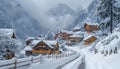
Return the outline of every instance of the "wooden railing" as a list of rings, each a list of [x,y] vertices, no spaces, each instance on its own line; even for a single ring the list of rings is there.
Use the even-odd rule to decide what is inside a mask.
[[[32,63],[37,63],[38,62],[42,63],[42,56],[38,56],[34,57],[30,56],[32,57],[19,59],[14,59],[8,60],[0,61],[0,69],[15,69],[29,65]]]
[[[40,55],[35,57],[31,56],[31,57],[19,59],[15,59],[15,58],[10,60],[6,60],[0,61],[0,69],[17,69],[18,68],[27,66],[31,64],[31,63],[35,63],[40,62],[38,63],[43,63],[43,60],[47,58],[48,59],[59,59],[71,56],[77,53],[73,51],[69,51],[67,52],[62,53],[64,54],[50,55],[43,55],[45,56]]]

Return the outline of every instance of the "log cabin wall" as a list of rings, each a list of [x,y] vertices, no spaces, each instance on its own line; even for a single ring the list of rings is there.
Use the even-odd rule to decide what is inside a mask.
[[[84,27],[86,31],[91,31],[98,30],[98,26],[96,25],[91,25],[85,24]]]
[[[97,38],[93,36],[84,41],[84,44],[87,45],[93,42],[97,39]]]
[[[37,45],[33,47],[33,49],[38,50],[42,49],[45,50],[49,50],[51,48],[49,46],[42,41],[41,42],[37,44]]]
[[[44,42],[42,41],[35,46],[33,48],[32,52],[35,53],[46,54],[50,54],[57,53],[59,50],[59,46],[58,41],[55,45],[51,45],[54,47],[52,48],[51,48]]]

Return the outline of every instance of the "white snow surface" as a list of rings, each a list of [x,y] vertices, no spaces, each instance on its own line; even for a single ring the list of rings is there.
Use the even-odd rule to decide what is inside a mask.
[[[100,25],[98,23],[86,22],[86,24],[91,25]]]
[[[78,57],[77,53],[76,55],[72,55],[72,56],[59,59],[54,59],[48,58],[44,60],[42,64],[39,63],[33,64],[27,69],[41,69],[39,68],[46,69],[55,69],[59,66],[64,64],[77,57]]]
[[[119,46],[120,44],[120,33],[118,32],[113,32],[115,33],[111,34],[107,37],[102,40],[96,44],[96,49],[100,50],[98,51],[104,50],[108,50],[115,49],[115,47],[120,48]]]
[[[33,40],[31,44],[33,47],[38,44],[38,43],[42,41],[46,43],[49,47],[54,48],[52,45],[56,45],[57,43],[57,41],[55,40],[41,40],[37,39],[39,40]]]
[[[24,51],[32,51],[32,50],[31,46],[26,46],[24,49]]]

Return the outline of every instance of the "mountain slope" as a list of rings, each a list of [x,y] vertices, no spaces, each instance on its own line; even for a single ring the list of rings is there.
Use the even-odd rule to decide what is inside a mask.
[[[87,15],[86,10],[80,8],[76,10],[76,11],[72,9],[72,8],[65,4],[60,4],[62,3],[59,4],[55,7],[54,7],[50,10],[48,12],[49,17],[52,17],[55,21],[53,22],[56,22],[58,30],[64,29],[68,30],[72,30],[75,26],[81,22],[83,22],[81,21],[85,19]]]
[[[37,21],[29,16],[22,8],[20,4],[15,0],[10,1],[8,0],[1,0],[0,5],[0,17],[1,15],[0,20],[0,28],[14,28],[16,31],[18,38],[23,39],[24,39],[29,36],[37,35],[40,31],[40,27]]]

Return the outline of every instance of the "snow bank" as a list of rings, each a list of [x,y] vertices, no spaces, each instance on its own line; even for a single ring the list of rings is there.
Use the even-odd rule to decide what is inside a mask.
[[[40,69],[38,68],[47,69],[55,69],[60,66],[78,57],[80,55],[76,53],[72,55],[71,55],[68,57],[64,57],[58,58],[53,56],[52,58],[54,59],[48,58],[43,57],[43,59],[44,59],[42,64],[36,63],[37,64],[33,64],[27,69]],[[66,53],[67,53],[67,52],[66,51]],[[58,54],[58,56],[59,56],[59,55]],[[67,55],[66,54],[66,56],[67,56]]]
[[[115,47],[120,48],[119,46],[120,42],[120,33],[118,32],[114,32],[113,34],[107,35],[109,36],[105,38],[96,44],[96,50],[97,48],[99,52],[103,50],[108,50],[115,49]]]

